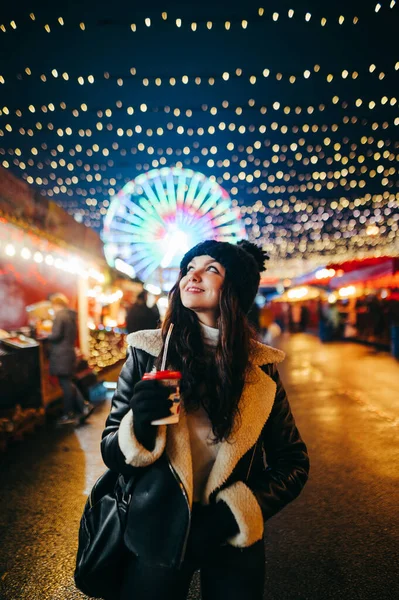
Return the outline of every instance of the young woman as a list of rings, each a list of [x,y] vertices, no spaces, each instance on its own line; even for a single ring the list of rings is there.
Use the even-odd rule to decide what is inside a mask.
[[[137,332],[128,337],[128,357],[121,373],[102,441],[102,454],[106,466],[123,474],[127,482],[134,474],[137,478],[129,510],[125,541],[130,553],[119,600],[185,600],[194,571],[200,569],[203,600],[262,600],[264,584],[264,523],[300,493],[308,477],[309,464],[306,447],[298,432],[275,365],[284,359],[283,352],[255,341],[256,333],[250,328],[246,315],[255,299],[266,256],[258,247],[243,240],[237,245],[209,240],[196,245],[183,258],[177,283],[171,290],[169,307],[161,330]],[[160,365],[164,342],[171,323],[175,325],[169,344],[167,366],[181,371],[182,407],[178,424],[154,426],[151,422],[169,415],[168,390],[156,381],[141,381],[143,374]]]

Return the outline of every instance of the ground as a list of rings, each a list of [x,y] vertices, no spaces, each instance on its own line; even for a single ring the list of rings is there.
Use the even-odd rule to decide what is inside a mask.
[[[386,600],[399,597],[397,570],[399,555],[398,473],[399,365],[389,354],[356,344],[337,342],[323,345],[316,337],[305,334],[283,335],[278,345],[288,354],[280,370],[299,429],[308,446],[311,462],[310,479],[301,496],[266,524],[266,575],[265,600]],[[99,451],[99,440],[109,406],[107,402],[99,406],[86,425],[78,428],[56,429],[52,421],[23,440],[10,446],[0,457],[0,599],[5,600],[75,600],[87,598],[74,587],[73,574],[79,520],[87,494],[96,478],[104,470]],[[198,581],[195,577],[189,596],[190,600],[199,600]]]

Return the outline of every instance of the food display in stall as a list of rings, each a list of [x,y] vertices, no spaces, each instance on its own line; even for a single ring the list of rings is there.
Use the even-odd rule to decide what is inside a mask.
[[[98,329],[94,329],[90,330],[90,337],[89,341],[90,351],[90,356],[88,360],[89,365],[96,373],[104,368],[111,366],[121,360],[126,360],[126,351],[127,345],[125,332],[118,328],[105,327],[100,325]]]
[[[10,336],[2,340],[4,344],[17,348],[30,348],[39,346],[39,343],[35,340],[31,338],[27,337],[22,334]]]

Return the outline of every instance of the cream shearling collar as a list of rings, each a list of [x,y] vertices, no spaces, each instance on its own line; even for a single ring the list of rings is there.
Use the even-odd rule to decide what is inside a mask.
[[[143,350],[152,356],[156,357],[161,353],[163,342],[160,328],[155,330],[143,330],[132,333],[127,336],[127,340],[128,344],[138,349]],[[250,358],[251,362],[254,366],[260,366],[272,363],[279,363],[283,361],[285,357],[285,353],[282,351],[253,340]]]

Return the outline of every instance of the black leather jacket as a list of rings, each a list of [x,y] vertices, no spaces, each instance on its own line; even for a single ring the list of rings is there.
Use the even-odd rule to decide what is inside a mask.
[[[126,459],[119,446],[118,433],[122,419],[127,415],[134,386],[153,365],[155,357],[142,349],[129,346],[127,360],[121,372],[111,409],[102,437],[101,449],[104,462],[110,469],[123,474],[126,482],[134,476],[133,500],[130,505],[125,540],[129,549],[148,563],[167,566],[179,566],[183,560],[190,527],[191,508],[188,487],[179,475],[166,450],[150,465],[137,467],[126,463]],[[260,516],[267,520],[298,496],[308,478],[309,462],[306,448],[295,425],[286,394],[280,380],[275,364],[264,364],[259,367],[276,383],[275,395],[271,402],[271,411],[265,423],[257,423],[260,433],[238,460],[231,463],[208,497],[209,503],[215,502],[220,492],[228,493],[243,482],[261,510]],[[252,425],[247,423],[243,412],[239,433],[248,425],[250,434]],[[251,506],[244,506],[244,519],[251,519]],[[241,542],[245,545],[252,544],[250,540]],[[230,443],[225,452],[233,448]],[[257,393],[263,389],[254,388]]]

